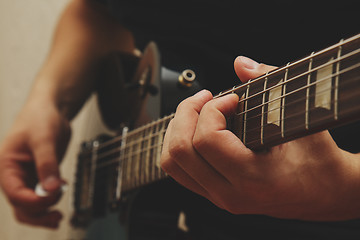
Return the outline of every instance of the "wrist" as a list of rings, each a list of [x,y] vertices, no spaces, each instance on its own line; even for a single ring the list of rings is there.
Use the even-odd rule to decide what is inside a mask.
[[[29,105],[29,107],[33,106],[37,108],[41,108],[45,109],[49,107],[56,111],[66,119],[71,120],[81,106],[83,102],[84,97],[82,96],[81,91],[77,92],[75,88],[70,84],[66,84],[66,82],[59,79],[51,78],[41,78],[36,79],[35,83],[31,91],[26,105],[25,106]]]

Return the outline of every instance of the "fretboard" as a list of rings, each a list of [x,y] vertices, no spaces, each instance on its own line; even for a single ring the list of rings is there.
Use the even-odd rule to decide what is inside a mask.
[[[360,34],[352,38],[342,41],[337,44],[322,51],[314,53],[303,59],[293,62],[253,80],[248,83],[222,93],[218,97],[233,92],[237,93],[241,98],[238,109],[232,122],[232,129],[248,148],[257,150],[271,147],[287,141],[348,122],[359,118],[360,110]]]
[[[344,40],[324,50],[312,54],[300,60],[288,64],[271,72],[265,74],[244,84],[223,92],[213,98],[217,98],[232,93],[238,94],[240,98],[237,111],[230,119],[228,124],[230,129],[241,139],[246,146],[254,150],[259,150],[277,145],[287,141],[359,119],[360,113],[360,34],[351,38]],[[121,197],[121,193],[156,181],[168,177],[160,168],[160,158],[165,132],[169,122],[175,115],[171,115],[131,131],[124,131],[122,135],[101,143],[94,143],[80,155],[79,162],[83,171],[78,178],[82,178],[81,182],[86,184],[87,189],[82,189],[83,194],[78,197],[78,205],[82,201],[83,208],[88,208],[89,199],[103,190],[97,186],[103,186],[110,202],[116,202]]]

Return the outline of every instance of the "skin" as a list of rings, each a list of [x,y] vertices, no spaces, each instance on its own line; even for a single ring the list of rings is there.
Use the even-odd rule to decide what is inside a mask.
[[[19,113],[7,135],[0,145],[0,184],[13,209],[17,220],[27,224],[52,228],[57,228],[63,214],[51,208],[61,197],[59,189],[64,182],[59,171],[59,164],[65,152],[71,133],[70,122],[88,97],[95,88],[98,66],[102,59],[112,51],[116,51],[131,54],[135,51],[132,35],[111,18],[103,7],[96,3],[89,0],[75,0],[70,2],[61,17],[55,32],[52,47],[46,60],[35,80],[27,102]],[[35,194],[34,187],[38,180],[44,189],[51,194],[47,197],[40,197]]]
[[[265,152],[256,153],[245,147],[241,141],[232,133],[226,129],[226,116],[234,112],[239,99],[237,95],[231,94],[214,100],[210,92],[204,90],[183,101],[178,107],[174,118],[170,123],[165,137],[161,162],[162,168],[172,177],[184,186],[208,199],[219,207],[235,214],[263,214],[280,218],[323,221],[345,220],[359,217],[360,213],[358,188],[359,184],[359,155],[349,153],[338,148],[329,133],[325,131],[277,146],[272,148]],[[235,70],[240,80],[244,82],[261,75],[275,67],[257,63],[245,57],[238,57],[234,64]]]

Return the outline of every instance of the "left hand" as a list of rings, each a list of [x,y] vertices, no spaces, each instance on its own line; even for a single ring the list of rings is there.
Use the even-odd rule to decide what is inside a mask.
[[[342,220],[360,217],[360,196],[359,191],[360,177],[358,156],[339,149],[327,131],[322,132],[286,143],[272,148],[268,152],[257,153],[250,150],[231,132],[226,129],[226,116],[234,112],[238,102],[238,95],[232,94],[216,99],[207,91],[203,91],[183,101],[178,107],[174,118],[170,123],[166,132],[161,160],[162,168],[179,183],[210,200],[216,205],[235,214],[263,214],[275,217],[308,220]],[[245,57],[240,57],[235,60],[235,70],[240,80],[244,82],[263,74],[275,67],[259,64]]]

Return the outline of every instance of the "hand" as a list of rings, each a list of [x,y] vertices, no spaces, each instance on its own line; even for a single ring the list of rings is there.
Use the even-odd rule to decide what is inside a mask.
[[[271,148],[266,152],[256,153],[245,147],[241,141],[231,132],[226,129],[226,116],[234,112],[239,99],[237,95],[232,94],[213,100],[211,93],[207,91],[202,91],[197,94],[183,101],[178,107],[174,118],[170,123],[166,133],[161,160],[162,168],[179,183],[210,200],[216,205],[235,214],[262,214],[282,218],[289,218],[307,220],[342,220],[360,217],[359,190],[359,157],[339,149],[327,131],[322,132],[293,141]],[[259,64],[245,57],[238,57],[235,61],[235,70],[240,80],[244,82],[263,74],[275,67]]]
[[[14,212],[17,220],[24,223],[52,228],[56,228],[62,216],[59,211],[48,209],[60,199],[61,193],[60,188],[64,181],[60,179],[59,166],[59,161],[62,157],[65,151],[70,135],[70,129],[68,121],[58,112],[55,106],[46,101],[36,98],[29,101],[20,113],[15,122],[8,135],[0,146],[0,183],[5,194],[14,208]],[[44,197],[37,196],[34,191],[34,187],[39,180],[42,186],[51,195]]]

